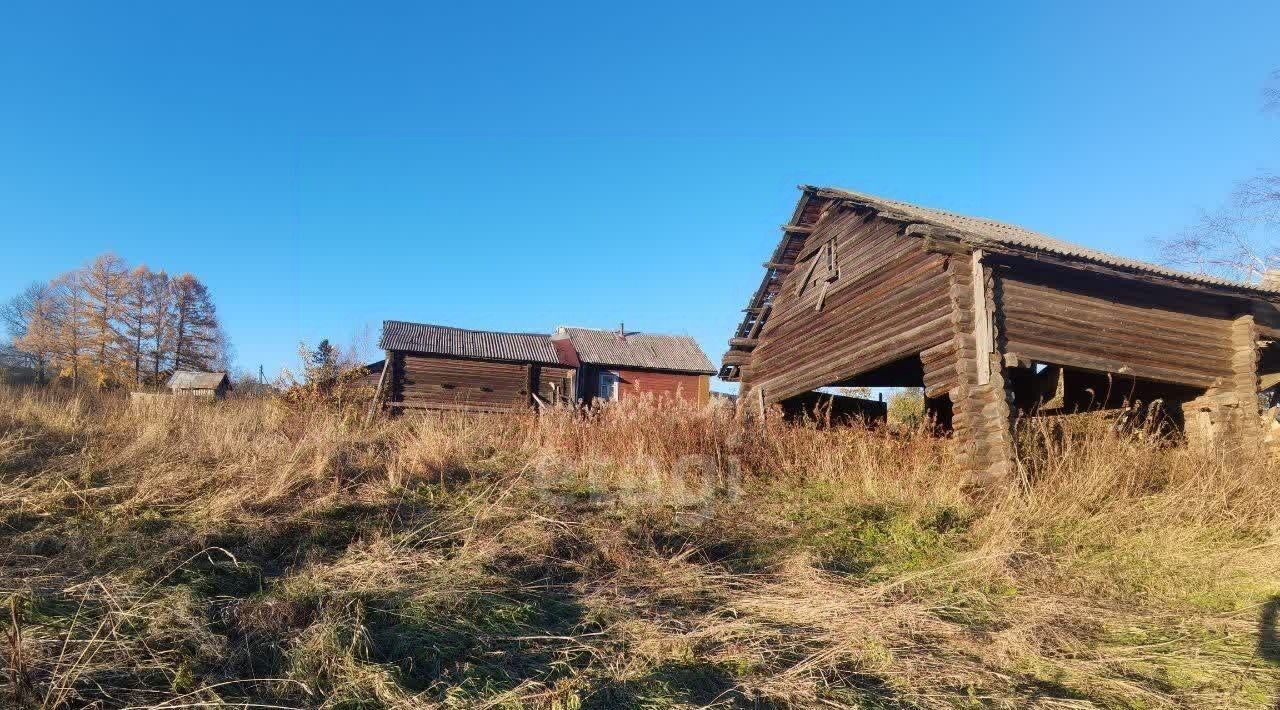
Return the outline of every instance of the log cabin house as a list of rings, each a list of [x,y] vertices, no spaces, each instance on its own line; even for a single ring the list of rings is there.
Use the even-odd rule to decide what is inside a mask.
[[[562,327],[551,336],[566,360],[571,361],[577,369],[577,392],[582,393],[581,399],[622,400],[647,394],[705,404],[710,398],[709,379],[717,370],[692,337],[628,332],[621,325],[618,331]]]
[[[1280,282],[1271,271],[1259,286],[1181,272],[1070,244],[1020,227],[837,189],[802,186],[800,198],[723,358],[720,378],[741,383],[741,401],[753,409],[790,401],[823,386],[882,386],[923,387],[929,412],[963,442],[965,463],[982,478],[1000,477],[1012,470],[1013,421],[1021,414],[1063,412],[1158,400],[1193,443],[1219,440],[1250,419],[1257,421],[1260,383],[1280,373]]]
[[[413,409],[509,412],[557,404],[624,399],[644,393],[706,403],[714,366],[691,337],[605,331],[580,328],[560,328],[554,335],[482,331],[390,320],[384,322],[380,346],[386,354],[383,361],[366,366],[377,387],[373,412],[380,406],[395,411]]]

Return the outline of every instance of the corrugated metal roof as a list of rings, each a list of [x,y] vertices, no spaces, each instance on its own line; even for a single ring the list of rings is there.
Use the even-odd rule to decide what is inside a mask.
[[[217,389],[226,377],[226,372],[177,371],[171,376],[167,386],[171,389]]]
[[[380,349],[488,360],[499,360],[545,364],[560,364],[549,335],[528,333],[510,333],[472,330],[436,325],[387,320],[383,324]]]
[[[819,196],[861,203],[878,210],[897,213],[911,221],[952,229],[978,241],[987,240],[1004,245],[1066,256],[1130,270],[1154,274],[1185,281],[1239,289],[1272,295],[1280,293],[1280,289],[1245,283],[1177,270],[1084,247],[1014,225],[983,218],[971,217],[843,189],[802,186],[804,190],[813,191]]]
[[[693,338],[686,336],[663,335],[629,332],[624,336],[615,331],[562,327],[557,331],[557,336],[563,333],[568,335],[580,360],[588,364],[710,374],[714,374],[715,368]]]

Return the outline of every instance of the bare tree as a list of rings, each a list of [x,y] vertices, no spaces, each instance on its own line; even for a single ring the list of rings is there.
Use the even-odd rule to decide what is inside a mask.
[[[52,334],[54,299],[53,289],[48,283],[35,282],[0,307],[0,320],[9,338],[9,343],[5,349],[6,359],[29,367],[34,371],[36,383],[43,383],[46,379],[54,348]]]
[[[1156,240],[1161,261],[1171,265],[1221,277],[1253,283],[1260,281],[1269,270],[1280,269],[1280,174],[1261,174],[1236,185],[1228,206],[1215,212],[1204,212],[1196,224],[1171,237]],[[1276,70],[1264,90],[1264,111],[1280,112],[1280,70]]]
[[[1267,84],[1264,88],[1264,102],[1263,107],[1264,111],[1280,112],[1280,69],[1273,71]]]
[[[1280,268],[1280,241],[1275,238],[1280,225],[1280,176],[1264,175],[1240,183],[1234,192],[1231,207],[1212,213],[1203,213],[1197,223],[1170,238],[1157,240],[1161,261],[1171,265],[1211,275],[1252,283],[1258,282],[1268,270]]]

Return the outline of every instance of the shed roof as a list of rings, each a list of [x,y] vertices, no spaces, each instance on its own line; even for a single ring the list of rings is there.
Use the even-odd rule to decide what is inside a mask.
[[[227,379],[226,372],[179,371],[175,371],[166,385],[171,389],[216,389]]]
[[[1100,251],[1065,241],[1018,226],[984,218],[967,216],[843,189],[801,186],[803,190],[826,198],[861,204],[881,212],[883,216],[950,229],[977,241],[988,241],[1011,247],[1054,254],[1134,271],[1148,273],[1183,281],[1219,286],[1271,295],[1280,294],[1280,288],[1251,284],[1173,269]]]
[[[687,336],[651,334],[635,332],[620,333],[615,331],[570,327],[561,327],[556,334],[557,339],[566,336],[572,343],[581,362],[589,364],[707,374],[714,374],[714,366],[692,337]]]
[[[475,359],[498,360],[546,364],[559,364],[559,358],[548,334],[515,333],[473,330],[437,325],[388,320],[383,322],[383,329],[379,348],[386,350],[403,351]]]

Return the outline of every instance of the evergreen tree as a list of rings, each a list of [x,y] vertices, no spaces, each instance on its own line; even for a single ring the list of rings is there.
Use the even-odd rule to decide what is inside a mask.
[[[338,375],[339,367],[339,355],[337,350],[327,338],[321,341],[310,355],[307,371],[307,379],[312,382],[322,382],[330,380]]]

